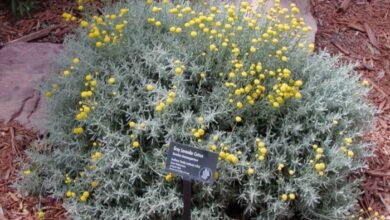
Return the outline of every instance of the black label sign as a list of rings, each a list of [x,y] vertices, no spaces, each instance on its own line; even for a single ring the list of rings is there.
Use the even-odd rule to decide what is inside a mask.
[[[218,156],[216,153],[198,149],[185,145],[173,142],[172,142],[169,149],[167,159],[166,167],[166,171],[179,175],[186,179],[198,180],[204,182],[210,183],[213,182],[213,175],[217,166]]]

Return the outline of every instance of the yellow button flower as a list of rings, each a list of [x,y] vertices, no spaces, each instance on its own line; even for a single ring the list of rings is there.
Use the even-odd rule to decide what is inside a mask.
[[[114,84],[116,82],[115,78],[111,77],[110,77],[107,82],[109,82],[107,83],[111,85]]]
[[[246,172],[248,175],[253,175],[255,171],[253,168],[248,168]]]
[[[134,148],[136,148],[140,147],[140,145],[138,141],[134,141],[132,144],[133,149]]]
[[[37,216],[39,219],[43,219],[45,217],[45,213],[41,210],[37,212]]]
[[[190,34],[190,36],[194,38],[197,37],[197,32],[196,31],[192,31]]]
[[[99,41],[97,42],[95,43],[97,44],[95,44],[97,48],[101,48],[103,45],[103,43]]]
[[[63,75],[66,77],[70,75],[70,71],[69,70],[65,70],[64,72],[63,70]]]
[[[183,69],[180,67],[176,67],[175,70],[175,74],[177,75],[181,75],[183,73]]]
[[[147,84],[146,86],[146,90],[149,92],[153,91],[154,90],[154,86],[150,84]]]

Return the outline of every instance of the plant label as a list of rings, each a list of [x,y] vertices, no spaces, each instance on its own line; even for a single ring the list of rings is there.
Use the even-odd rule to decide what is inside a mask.
[[[166,171],[171,172],[180,176],[187,180],[196,180],[201,181],[207,183],[213,183],[213,176],[216,169],[218,160],[218,156],[216,153],[204,150],[194,148],[183,144],[172,142],[169,147],[166,166]]]

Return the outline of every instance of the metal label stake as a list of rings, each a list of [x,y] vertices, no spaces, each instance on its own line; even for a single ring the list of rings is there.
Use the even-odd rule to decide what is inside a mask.
[[[198,181],[209,184],[213,182],[213,175],[216,170],[218,159],[218,153],[208,151],[191,147],[186,145],[174,142],[170,142],[170,147],[168,151],[165,171],[178,175],[182,177],[183,201],[184,204],[183,209],[183,220],[191,220],[191,196],[192,182],[193,180]]]
[[[183,177],[183,200],[184,204],[183,213],[183,219],[186,220],[191,220],[191,195],[192,181],[188,179],[184,179]]]

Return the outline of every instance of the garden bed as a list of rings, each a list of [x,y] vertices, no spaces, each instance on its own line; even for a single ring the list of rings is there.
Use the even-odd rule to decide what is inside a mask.
[[[361,207],[365,210],[371,208],[385,214],[390,214],[390,165],[389,161],[390,153],[390,132],[389,128],[390,122],[389,114],[390,110],[390,72],[389,68],[390,48],[390,24],[387,13],[390,9],[390,4],[386,0],[369,2],[363,1],[344,1],[340,4],[335,2],[326,2],[318,0],[311,0],[313,14],[318,20],[318,31],[316,37],[316,45],[318,49],[326,49],[333,54],[341,53],[345,61],[359,62],[357,68],[374,88],[368,98],[382,111],[377,116],[376,130],[368,135],[366,139],[376,141],[376,147],[375,152],[377,157],[370,159],[370,169],[365,172],[367,179],[362,186],[365,192],[360,202]],[[1,189],[0,204],[7,218],[11,219],[24,218],[33,218],[38,210],[39,198],[19,196],[10,186],[16,179],[15,172],[18,168],[17,163],[13,162],[16,156],[23,156],[23,151],[36,136],[35,132],[24,129],[15,123],[1,125],[0,131],[3,139],[0,149],[3,153],[0,161],[5,161],[3,175],[8,176],[0,183]],[[69,26],[62,20],[61,13],[75,6],[65,1],[63,2],[52,1],[43,11],[34,14],[33,19],[23,19],[15,23],[7,13],[0,11],[0,28],[5,31],[0,34],[3,42],[12,41],[30,33],[44,29],[43,27],[49,24],[55,27],[48,35],[32,41],[37,41],[61,43],[64,35],[70,31]],[[49,198],[45,198],[40,202],[45,211],[47,219],[55,219],[64,218],[64,211],[59,203]],[[25,138],[20,141],[15,141],[15,134]],[[11,24],[17,24],[14,28]],[[2,214],[0,208],[0,220]]]

